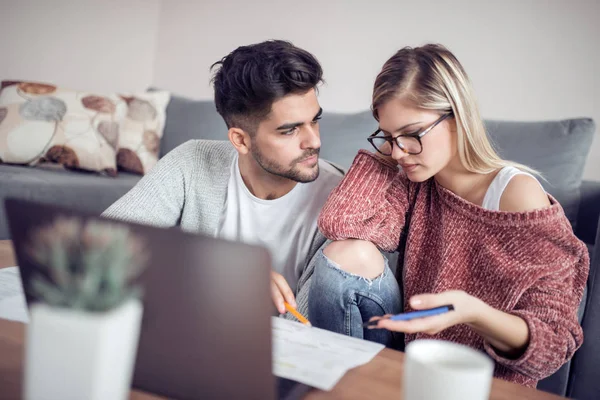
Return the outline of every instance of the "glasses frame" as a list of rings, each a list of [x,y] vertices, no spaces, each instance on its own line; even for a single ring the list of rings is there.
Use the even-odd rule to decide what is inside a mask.
[[[423,150],[423,146],[421,138],[431,131],[440,123],[454,114],[450,112],[443,115],[439,118],[423,131],[413,134],[409,134],[399,135],[394,137],[388,136],[376,136],[383,130],[378,129],[373,133],[367,139],[371,145],[375,148],[377,152],[385,156],[391,156],[393,152],[393,146],[394,142],[398,147],[401,150],[407,154],[416,155],[420,154]],[[418,153],[414,153],[408,152],[404,146],[400,143],[399,138],[405,138],[403,137],[414,138],[418,140],[420,146],[420,150]],[[392,152],[389,154],[385,154],[377,147],[373,141],[374,138],[383,139],[390,143],[392,148]]]

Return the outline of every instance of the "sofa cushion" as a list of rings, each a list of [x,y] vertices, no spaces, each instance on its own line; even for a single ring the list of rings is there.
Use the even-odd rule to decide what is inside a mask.
[[[118,120],[128,107],[116,95],[102,96],[57,87],[53,85],[32,82],[12,81],[2,81],[0,99],[0,161],[13,164],[34,165],[40,162],[52,162],[62,164],[70,168],[102,172],[112,176],[116,175],[116,149],[118,141]]]
[[[166,111],[167,118],[163,136],[161,142],[161,157],[179,145],[191,139],[200,139],[227,140],[227,128],[222,118],[217,112],[213,101],[193,100],[180,96],[172,95]]]
[[[377,122],[373,117],[370,110],[351,114],[333,113],[324,112],[320,123],[321,145],[321,156],[325,159],[329,160],[341,166],[345,169],[348,169],[357,153],[359,149],[366,149],[371,150],[372,148],[366,138],[376,130],[378,126]]]
[[[102,176],[93,173],[77,172],[62,170],[50,170],[43,168],[28,168],[20,166],[0,165],[0,240],[10,238],[4,207],[4,200],[8,197],[37,201],[90,212],[98,215],[135,185],[141,176],[121,172],[117,178]]]
[[[163,135],[166,118],[166,109],[170,95],[166,90],[119,96],[127,103],[127,113],[119,123],[119,147],[117,155],[117,165],[120,170],[142,175],[146,173],[157,163],[159,156],[161,139]]]
[[[222,118],[217,112],[213,100],[193,100],[173,94],[167,108],[167,119],[161,146],[161,156],[188,140],[193,139],[227,140],[227,128]],[[369,111],[353,114],[331,113],[325,112],[320,122],[321,139],[322,143],[321,156],[345,168],[349,167],[358,150],[370,146],[365,138],[377,128],[377,123]]]
[[[594,121],[588,118],[580,118],[558,121],[521,122],[488,120],[486,124],[491,140],[503,158],[525,164],[539,171],[546,180],[541,182],[545,189],[561,203],[568,218],[574,226],[576,221],[580,196],[579,190],[586,160],[595,130]],[[160,153],[165,154],[188,139],[204,139],[227,140],[225,123],[216,111],[213,100],[193,100],[173,95],[167,109],[167,120]],[[355,113],[336,113],[324,112],[320,125],[322,147],[321,156],[347,169],[352,162],[358,150],[362,148],[371,149],[366,139],[378,126],[369,110]]]

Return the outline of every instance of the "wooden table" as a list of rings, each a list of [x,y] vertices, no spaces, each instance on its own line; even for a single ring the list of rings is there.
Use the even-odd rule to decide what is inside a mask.
[[[402,398],[402,382],[404,353],[388,349],[384,349],[369,363],[349,371],[335,387],[332,391],[326,392],[315,390],[308,394],[304,399],[311,400],[356,399],[393,399],[397,400]],[[17,399],[21,397],[24,341],[26,325],[21,323],[0,319],[0,399]],[[561,399],[561,397],[497,379],[493,379],[490,399],[497,400],[527,399],[532,400],[542,400]],[[0,241],[0,268],[16,265],[11,241]],[[163,398],[136,390],[131,390],[130,400],[155,400]]]

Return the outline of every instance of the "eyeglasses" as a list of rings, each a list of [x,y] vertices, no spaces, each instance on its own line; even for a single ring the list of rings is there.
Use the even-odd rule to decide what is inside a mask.
[[[382,131],[379,129],[369,136],[367,139],[376,150],[379,153],[386,156],[392,156],[393,145],[394,141],[398,147],[407,154],[416,155],[421,153],[423,149],[422,146],[421,138],[436,127],[440,123],[452,115],[452,112],[443,115],[430,126],[422,131],[411,134],[399,135],[395,137],[387,136],[376,136]]]

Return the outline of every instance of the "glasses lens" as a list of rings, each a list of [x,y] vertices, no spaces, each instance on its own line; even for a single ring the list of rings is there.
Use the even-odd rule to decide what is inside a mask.
[[[375,137],[371,138],[371,143],[377,150],[379,152],[384,155],[391,155],[392,153],[392,143],[380,137]]]
[[[403,148],[407,153],[412,154],[419,154],[421,151],[421,145],[418,139],[414,137],[401,137],[403,136],[396,138],[397,144],[398,142],[399,147]]]

